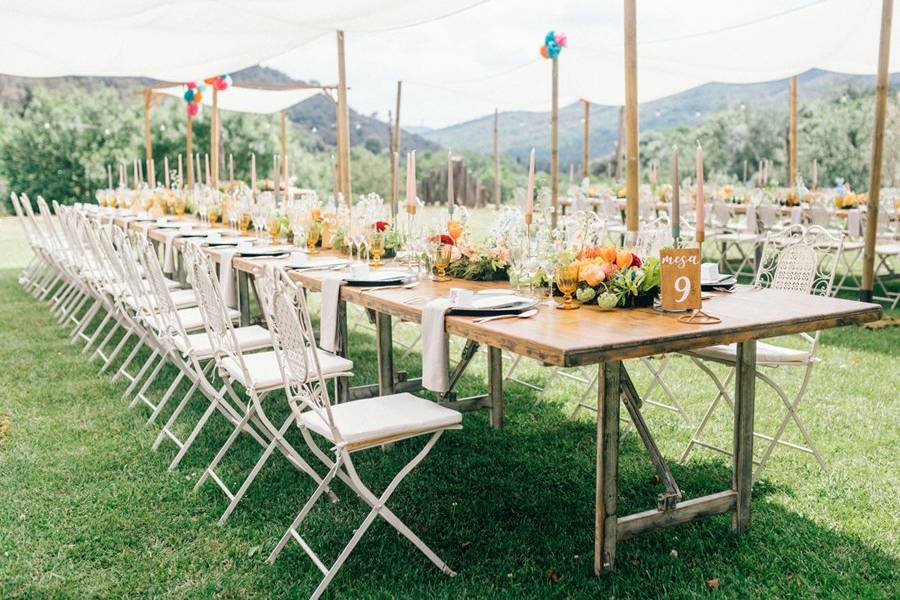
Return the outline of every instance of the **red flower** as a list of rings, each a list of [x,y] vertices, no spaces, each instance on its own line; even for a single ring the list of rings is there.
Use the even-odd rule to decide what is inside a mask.
[[[636,267],[640,267],[642,266],[642,262],[640,258],[636,254],[632,253],[633,260],[632,261],[632,266]]]
[[[432,242],[453,246],[454,242],[453,238],[447,234],[435,234],[431,239]]]
[[[389,223],[385,221],[380,220],[375,222],[374,227],[376,231],[381,232],[382,232],[390,228],[390,224]]]

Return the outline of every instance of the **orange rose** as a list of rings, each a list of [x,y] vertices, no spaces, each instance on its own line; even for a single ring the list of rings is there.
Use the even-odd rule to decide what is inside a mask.
[[[600,248],[598,255],[606,262],[610,263],[615,262],[617,253],[615,247],[611,245],[607,245]]]
[[[320,221],[322,217],[321,214],[321,209],[317,207],[314,207],[310,209],[310,216],[313,220]]]
[[[632,265],[633,260],[633,256],[631,252],[626,250],[617,250],[616,255],[615,262],[618,267],[622,268],[626,268]]]
[[[462,234],[463,230],[461,221],[456,220],[448,220],[447,226],[448,234],[455,240],[453,241],[458,241]]]
[[[601,265],[595,264],[590,264],[580,269],[580,280],[585,282],[588,286],[595,287],[605,280],[606,275]]]

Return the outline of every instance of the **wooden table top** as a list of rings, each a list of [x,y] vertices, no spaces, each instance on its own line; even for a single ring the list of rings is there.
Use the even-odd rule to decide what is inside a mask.
[[[739,342],[877,321],[881,314],[880,305],[764,289],[739,288],[739,292],[717,294],[703,304],[704,311],[721,319],[721,323],[712,325],[689,324],[678,321],[678,314],[661,313],[652,309],[619,309],[604,311],[595,305],[584,305],[577,311],[563,311],[541,304],[537,315],[527,319],[506,319],[480,324],[473,323],[474,318],[448,315],[445,325],[449,333],[539,360],[547,364],[565,367],[592,364],[603,361],[636,358],[667,352],[699,348],[716,344]],[[474,290],[508,287],[507,282],[475,282],[455,279],[444,283],[423,281],[413,289],[399,288],[368,292],[352,286],[343,286],[341,296],[343,300],[411,322],[420,322],[424,304],[433,298],[446,297],[451,287]],[[327,271],[295,271],[289,276],[310,289],[320,290],[322,279],[335,273]],[[275,259],[252,259],[235,257],[233,265],[236,270],[255,274]],[[149,223],[130,223],[131,228],[140,230],[150,227],[150,239],[162,239],[162,234]],[[215,249],[207,249],[217,259]],[[414,296],[419,299],[404,304]],[[334,253],[326,251],[321,254],[327,256]]]

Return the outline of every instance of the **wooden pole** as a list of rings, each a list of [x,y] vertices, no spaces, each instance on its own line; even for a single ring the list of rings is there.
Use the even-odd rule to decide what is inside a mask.
[[[349,207],[351,204],[350,153],[349,120],[349,109],[347,103],[347,92],[346,77],[344,31],[337,31],[338,59],[338,99],[340,119],[340,127],[338,133],[340,140],[338,149],[340,156],[341,190]]]
[[[867,211],[863,267],[863,276],[860,296],[863,301],[872,301],[873,289],[875,254],[879,207],[883,148],[886,113],[893,4],[893,0],[882,0],[882,15],[875,106],[875,113]]]
[[[789,79],[789,107],[790,111],[789,124],[789,187],[793,188],[797,185],[798,164],[797,160],[798,146],[798,108],[797,104],[798,78],[796,75]]]
[[[636,25],[636,17],[635,0],[625,0],[625,72],[626,128],[625,132],[627,159],[626,164],[626,227],[628,234],[628,243],[634,243],[638,230],[638,206],[639,200],[638,175],[638,119],[637,74]]]
[[[499,111],[495,108],[493,131],[494,170],[495,179],[494,184],[494,202],[497,209],[499,210],[501,206],[501,179],[499,141]]]
[[[281,165],[283,173],[282,178],[285,184],[285,198],[288,197],[288,191],[289,187],[288,182],[288,166],[287,127],[287,111],[283,109],[280,113],[280,141]]]
[[[584,98],[583,137],[582,170],[582,177],[584,178],[589,177],[589,159],[590,137],[590,102]]]
[[[559,62],[558,57],[552,59],[552,87],[551,110],[551,163],[550,167],[552,208],[551,219],[551,227],[556,229],[559,209],[558,204],[558,179],[559,155],[558,132],[558,94]]]
[[[217,95],[218,91],[213,85],[212,96],[211,121],[211,127],[210,131],[211,143],[210,151],[211,167],[210,175],[211,181],[210,185],[217,188],[218,182],[219,152],[218,135],[218,106]]]
[[[621,106],[619,109],[619,113],[615,153],[616,153],[615,160],[615,180],[617,181],[621,180],[622,176],[621,162],[622,156],[622,141],[624,130],[624,113],[625,107]]]
[[[145,160],[150,161],[152,158],[152,133],[151,114],[152,92],[152,88],[145,88],[143,92],[144,124],[145,150]]]

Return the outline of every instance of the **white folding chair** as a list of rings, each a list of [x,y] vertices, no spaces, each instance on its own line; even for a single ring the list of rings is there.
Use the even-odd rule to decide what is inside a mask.
[[[284,387],[292,414],[311,450],[329,470],[266,560],[273,563],[292,537],[324,575],[311,597],[315,599],[320,597],[375,519],[381,517],[409,540],[444,573],[453,576],[454,572],[386,506],[399,484],[428,454],[445,430],[461,428],[461,413],[407,393],[396,394],[331,405],[303,293],[283,273],[269,275],[272,279],[261,298],[264,312],[271,332]],[[336,476],[350,487],[371,509],[331,566],[325,564],[300,533],[300,528],[312,508]],[[380,496],[375,493],[361,481],[351,454],[420,436],[430,436],[423,448],[395,476]],[[324,439],[335,455],[331,459],[317,444],[312,434]]]
[[[834,279],[836,263],[842,240],[817,225],[807,228],[797,224],[770,236],[764,246],[762,260],[756,276],[755,286],[796,293],[796,302],[802,302],[806,294],[829,296]],[[814,366],[818,361],[816,354],[820,332],[811,335],[804,333],[798,335],[806,347],[801,350],[764,342],[757,342],[757,364],[756,377],[773,390],[784,404],[786,411],[773,436],[755,432],[755,436],[765,441],[764,451],[756,464],[754,478],[758,477],[777,445],[813,454],[823,470],[828,467],[799,416],[798,409],[808,388]],[[695,446],[700,446],[728,455],[732,452],[700,439],[713,413],[722,400],[733,410],[733,400],[727,388],[735,374],[737,345],[731,344],[714,346],[684,353],[711,378],[718,392],[694,432],[680,460],[685,461]],[[777,367],[803,369],[803,377],[797,393],[792,397],[765,371]],[[787,426],[792,420],[795,424],[807,446],[803,446],[782,440]],[[726,365],[729,371],[724,381],[710,366],[710,362]]]
[[[267,417],[262,402],[268,393],[284,386],[274,350],[249,353],[243,351],[220,289],[212,260],[197,249],[187,255],[204,318],[204,323],[214,354],[219,376],[223,379],[226,392],[234,405],[245,409],[225,442],[198,480],[194,489],[199,490],[208,479],[212,479],[230,501],[219,520],[219,524],[224,524],[273,452],[277,449],[296,467],[307,474],[318,484],[322,479],[283,437],[293,419],[288,417],[279,429]],[[261,435],[268,441],[261,455],[236,492],[232,492],[216,471],[219,464],[238,437],[250,424],[256,424]],[[317,348],[312,352],[324,366],[323,371],[328,379],[352,376],[353,362]],[[237,383],[248,398],[245,402],[234,388]]]

